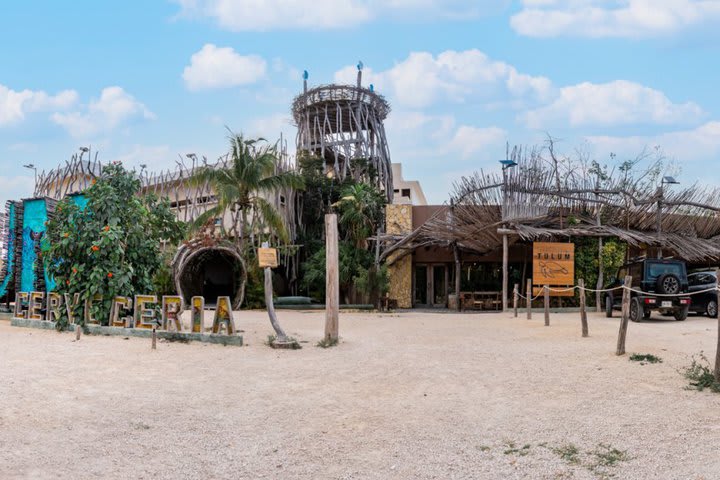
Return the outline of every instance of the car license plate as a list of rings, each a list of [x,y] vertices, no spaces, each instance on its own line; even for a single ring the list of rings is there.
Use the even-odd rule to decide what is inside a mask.
[[[672,302],[670,301],[662,301],[661,303],[661,307],[663,308],[667,308],[672,307]]]

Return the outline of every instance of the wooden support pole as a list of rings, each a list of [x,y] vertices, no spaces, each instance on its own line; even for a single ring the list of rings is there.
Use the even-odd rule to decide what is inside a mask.
[[[716,381],[720,382],[720,310],[719,308],[718,319],[718,334],[717,342],[715,363],[714,372],[714,376]],[[716,278],[720,278],[720,269],[716,269]],[[717,297],[720,292],[716,292]]]
[[[460,312],[462,305],[460,292],[461,290],[461,280],[462,270],[459,250],[456,241],[453,245],[453,249],[455,265],[455,284],[456,306],[457,311]]]
[[[82,327],[80,324],[76,324],[75,327],[76,337],[76,341],[79,341],[81,337],[82,331]]]
[[[544,285],[544,310],[545,326],[550,326],[550,294],[549,296],[550,291],[548,285]]]
[[[586,307],[586,299],[585,286],[584,279],[579,279],[578,282],[579,288],[580,310],[582,330],[582,337],[589,337],[588,327]]]
[[[623,288],[622,307],[622,315],[618,337],[616,355],[620,356],[625,354],[625,346],[629,315],[631,295],[629,289],[632,284],[632,276],[626,276],[623,285],[628,288]]]
[[[532,284],[532,279],[528,277],[526,285],[526,299],[527,317],[528,321],[532,319],[532,299],[533,295]]]
[[[156,328],[157,327],[153,326],[152,331],[152,341],[151,348],[152,350],[156,350],[157,346],[157,337]]]
[[[325,334],[324,336],[326,340],[337,340],[339,327],[339,267],[338,244],[338,237],[337,214],[325,214],[325,221],[326,249],[326,315]]]
[[[508,235],[504,233],[503,238],[503,255],[502,278],[502,310],[504,313],[507,309],[508,303],[508,255]]]
[[[516,283],[514,286],[513,295],[513,303],[514,317],[517,318],[518,316],[518,305],[519,297],[518,299],[519,291],[519,284]]]

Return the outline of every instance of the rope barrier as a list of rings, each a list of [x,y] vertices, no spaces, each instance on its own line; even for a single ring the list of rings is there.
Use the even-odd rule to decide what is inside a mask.
[[[681,297],[693,296],[714,291],[720,292],[720,287],[715,287],[693,292],[674,294],[667,294],[647,292],[629,287],[623,285],[606,289],[591,289],[586,287],[581,289],[579,286],[575,286],[561,289],[549,287],[549,291],[554,292],[565,292],[577,289],[592,293],[604,293],[619,290],[628,290],[637,294],[645,294],[660,297],[674,298]],[[539,294],[531,298],[530,301],[534,301],[544,295],[544,291]],[[528,300],[528,297],[517,292],[516,293],[520,299]]]

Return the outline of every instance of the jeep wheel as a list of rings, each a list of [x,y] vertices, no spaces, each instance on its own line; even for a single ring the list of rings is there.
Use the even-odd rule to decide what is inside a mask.
[[[664,274],[659,277],[657,281],[657,290],[662,294],[674,295],[679,293],[681,288],[680,279],[676,275],[672,274]]]
[[[709,300],[706,306],[706,311],[705,313],[711,318],[717,318],[718,314],[718,305],[717,300]]]
[[[632,298],[629,309],[629,319],[633,322],[640,322],[643,315],[643,309],[640,302],[637,298]]]
[[[673,314],[677,322],[678,321],[682,321],[686,320],[687,317],[689,312],[689,308],[688,307],[684,307],[674,311]]]
[[[612,318],[613,314],[613,301],[611,296],[607,295],[605,298],[605,313],[607,318]]]

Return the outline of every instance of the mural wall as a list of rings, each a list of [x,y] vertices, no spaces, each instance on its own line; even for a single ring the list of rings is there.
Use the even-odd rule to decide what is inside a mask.
[[[4,297],[9,294],[8,298],[12,299],[15,292],[49,291],[55,290],[55,282],[47,274],[44,263],[44,256],[49,247],[46,235],[46,223],[54,210],[55,201],[47,198],[25,199],[21,202],[8,202],[6,229],[2,233],[2,240],[4,248],[3,268],[0,272],[0,298]]]

